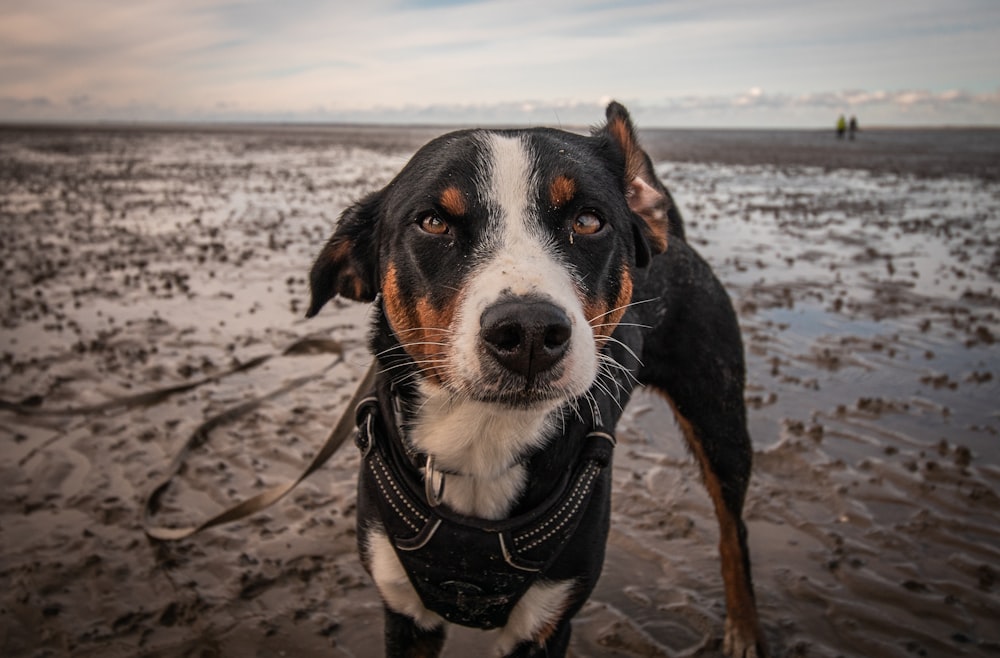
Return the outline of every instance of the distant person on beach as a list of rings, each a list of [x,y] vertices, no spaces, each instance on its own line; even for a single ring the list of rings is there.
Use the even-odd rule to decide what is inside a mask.
[[[846,123],[844,115],[840,115],[837,120],[836,127],[837,139],[843,139],[846,129]]]
[[[855,134],[858,130],[858,123],[856,118],[853,114],[850,119],[848,127],[848,131],[849,139],[854,141]]]

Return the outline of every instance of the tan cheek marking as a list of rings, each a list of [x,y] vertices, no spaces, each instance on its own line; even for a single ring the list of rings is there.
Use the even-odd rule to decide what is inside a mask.
[[[585,303],[584,312],[591,326],[595,338],[607,337],[611,335],[625,313],[632,298],[633,288],[632,278],[628,269],[624,267],[620,274],[621,285],[618,296],[611,305],[607,305],[603,300],[596,303]]]
[[[391,264],[386,272],[383,294],[385,309],[390,323],[404,348],[428,378],[440,384],[444,383],[446,379],[445,370],[450,329],[459,301],[457,297],[450,299],[443,308],[435,308],[426,297],[409,300],[402,299],[395,267]]]
[[[399,286],[395,267],[391,263],[387,269],[383,282],[382,291],[383,302],[389,322],[400,336],[402,340],[406,340],[406,335],[416,326],[415,317],[404,302]]]
[[[439,198],[439,202],[441,206],[447,213],[453,217],[460,217],[466,215],[466,208],[464,194],[456,187],[452,186],[445,189],[441,194]]]
[[[549,189],[550,203],[555,208],[560,208],[572,199],[576,191],[574,180],[564,175],[559,175],[551,183]]]

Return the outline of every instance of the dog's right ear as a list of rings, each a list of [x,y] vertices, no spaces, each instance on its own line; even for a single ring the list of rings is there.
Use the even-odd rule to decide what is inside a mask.
[[[669,194],[657,177],[651,160],[639,144],[635,129],[628,112],[624,106],[612,100],[606,108],[606,123],[593,131],[593,135],[602,137],[616,150],[624,165],[624,179],[623,184],[626,200],[630,209],[640,221],[635,227],[636,235],[636,264],[640,267],[647,265],[651,256],[666,251],[669,229],[668,219],[672,204]]]
[[[379,290],[378,256],[376,236],[382,193],[376,192],[367,196],[344,211],[334,232],[314,262],[310,275],[311,301],[305,317],[310,318],[316,315],[326,302],[338,295],[360,302],[373,302]]]

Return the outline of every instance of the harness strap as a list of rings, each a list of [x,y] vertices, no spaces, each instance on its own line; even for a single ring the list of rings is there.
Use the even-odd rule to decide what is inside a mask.
[[[394,454],[389,441],[379,439],[377,429],[380,422],[377,398],[370,396],[363,399],[358,406],[356,415],[358,431],[355,435],[355,442],[366,465],[370,465],[373,475],[382,479],[393,501],[416,513],[421,522],[438,515],[455,522],[482,530],[508,533],[520,543],[536,533],[528,532],[522,535],[519,530],[526,528],[542,532],[552,523],[563,516],[576,510],[575,500],[589,492],[594,477],[610,463],[616,440],[612,434],[602,430],[594,430],[586,434],[580,452],[572,469],[567,473],[551,495],[534,510],[509,519],[494,521],[458,515],[441,509],[426,498],[426,486],[413,475],[404,473],[400,463],[404,458]]]
[[[493,521],[458,515],[429,498],[425,482],[418,481],[421,470],[415,469],[408,457],[399,453],[397,442],[379,434],[392,430],[381,414],[379,399],[369,396],[358,407],[356,443],[363,456],[362,482],[379,511],[380,519],[402,565],[425,606],[451,622],[484,629],[503,626],[517,602],[547,567],[557,560],[576,533],[583,517],[591,510],[590,501],[599,481],[606,480],[606,468],[610,463],[615,441],[613,435],[600,429],[587,433],[574,463],[548,497],[534,509],[513,518]]]

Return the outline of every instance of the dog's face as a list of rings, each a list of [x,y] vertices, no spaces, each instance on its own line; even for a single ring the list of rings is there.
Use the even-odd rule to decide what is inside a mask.
[[[587,136],[546,129],[511,131],[462,131],[441,136],[418,151],[391,183],[348,209],[312,269],[310,318],[336,293],[360,301],[373,301],[379,293],[385,316],[401,346],[420,371],[423,385],[438,387],[463,398],[521,407],[583,395],[598,374],[600,347],[615,328],[632,297],[632,272],[666,247],[669,197],[654,176],[648,158],[639,148],[626,110],[612,103],[606,125]]]

